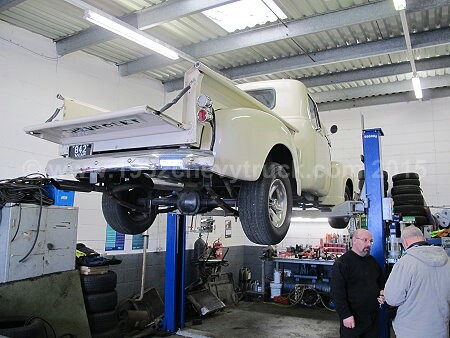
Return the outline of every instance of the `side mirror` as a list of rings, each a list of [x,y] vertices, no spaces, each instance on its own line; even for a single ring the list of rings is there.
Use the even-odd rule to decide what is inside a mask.
[[[338,130],[338,129],[337,125],[332,125],[330,129],[331,134],[333,134],[337,132]]]

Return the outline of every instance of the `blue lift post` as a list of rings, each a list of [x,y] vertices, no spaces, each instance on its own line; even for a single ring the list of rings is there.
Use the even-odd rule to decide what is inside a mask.
[[[371,253],[374,257],[382,269],[385,274],[386,260],[385,256],[386,244],[385,227],[383,218],[384,179],[381,161],[381,142],[380,137],[384,135],[381,128],[369,129],[363,130],[363,149],[364,157],[365,179],[366,194],[368,202],[368,211],[367,218],[368,230],[372,233],[374,244],[371,249]],[[390,336],[386,315],[385,305],[380,308],[380,338],[389,338]]]
[[[186,216],[168,213],[167,218],[166,258],[165,267],[165,300],[164,317],[162,323],[164,330],[174,333],[179,329],[184,328],[184,310],[185,290],[184,286],[185,282],[185,266],[186,232]]]

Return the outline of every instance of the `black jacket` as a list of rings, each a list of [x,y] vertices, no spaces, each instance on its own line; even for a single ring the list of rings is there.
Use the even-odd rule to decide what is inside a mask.
[[[380,292],[384,287],[385,279],[382,271],[374,257],[370,256],[362,257],[350,250],[338,259],[333,266],[331,282],[331,294],[335,304],[337,312],[342,320],[353,315],[355,318],[375,315],[379,308],[379,304],[377,300]]]

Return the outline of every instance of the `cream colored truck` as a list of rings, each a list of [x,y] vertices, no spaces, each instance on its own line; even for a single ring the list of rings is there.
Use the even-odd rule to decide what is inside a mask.
[[[354,185],[351,176],[340,163],[331,161],[329,135],[320,121],[316,104],[308,94],[306,87],[298,80],[275,80],[251,83],[235,86],[232,82],[199,63],[185,73],[185,87],[173,101],[158,111],[146,105],[125,110],[51,122],[26,128],[26,133],[60,144],[60,158],[49,161],[46,170],[50,177],[74,173],[83,190],[90,189],[103,192],[102,206],[105,219],[112,228],[126,234],[139,234],[151,226],[157,214],[176,211],[189,215],[203,214],[218,208],[225,210],[224,214],[238,216],[248,239],[257,244],[277,244],[286,236],[291,220],[292,208],[323,208],[336,205],[352,197]],[[177,100],[183,106],[179,121],[167,114]],[[341,222],[336,222],[335,227],[346,226]]]

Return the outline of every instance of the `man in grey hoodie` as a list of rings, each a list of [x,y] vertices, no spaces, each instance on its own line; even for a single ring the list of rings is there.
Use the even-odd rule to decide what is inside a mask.
[[[414,226],[408,226],[402,232],[402,242],[406,252],[395,265],[385,285],[384,294],[385,300],[389,305],[398,307],[397,313],[393,323],[394,330],[397,338],[421,338],[425,337],[442,338],[449,338],[450,288],[450,261],[444,249],[440,247],[427,245],[420,229]]]

